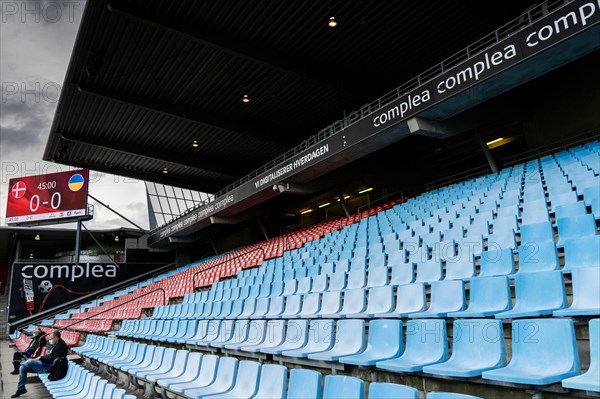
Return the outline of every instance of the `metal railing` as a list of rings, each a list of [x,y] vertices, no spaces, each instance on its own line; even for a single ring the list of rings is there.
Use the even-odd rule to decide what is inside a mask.
[[[373,101],[352,112],[347,116],[335,122],[304,140],[300,144],[259,168],[224,188],[214,193],[212,201],[206,201],[186,211],[187,212],[209,203],[282,163],[311,147],[315,146],[332,136],[374,113],[409,92],[429,82],[444,73],[449,69],[467,61],[489,48],[519,32],[554,11],[575,0],[548,0],[540,4],[534,6],[518,17],[478,40],[467,47],[457,52],[436,65]],[[153,229],[151,233],[160,230],[170,222]]]
[[[378,203],[379,202],[383,200],[394,196],[400,194],[402,202],[403,200],[403,192],[399,191],[395,191],[395,192],[385,195],[372,201],[368,201],[368,203],[357,208],[357,209],[356,213],[360,215],[363,210],[367,210]]]
[[[461,181],[486,174],[492,173],[490,166],[486,164],[465,171],[459,172],[449,176],[434,180],[425,184],[425,191],[431,191],[441,187],[456,183]]]

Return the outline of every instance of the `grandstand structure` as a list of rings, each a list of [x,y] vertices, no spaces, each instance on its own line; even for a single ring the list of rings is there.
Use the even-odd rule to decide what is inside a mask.
[[[174,253],[174,267],[67,309],[42,315],[9,335],[20,349],[29,345],[29,333],[40,325],[47,332],[60,329],[73,354],[65,380],[53,381],[42,375],[41,381],[53,398],[392,398],[580,398],[600,396],[600,93],[596,68],[600,63],[600,2],[550,1],[539,4],[433,2],[417,6],[414,2],[327,1],[319,5],[252,1],[226,5],[221,2],[112,2],[88,2],[45,153],[45,159],[148,180],[154,186],[169,184],[191,192],[208,193],[186,210],[164,212],[160,224],[142,237],[152,251]],[[346,106],[356,110],[328,126]],[[349,76],[374,76],[351,84]],[[311,28],[324,15],[324,26]]]

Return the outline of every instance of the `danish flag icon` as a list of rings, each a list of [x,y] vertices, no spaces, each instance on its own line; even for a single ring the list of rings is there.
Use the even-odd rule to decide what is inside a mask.
[[[11,192],[14,198],[19,199],[24,196],[27,190],[26,184],[22,181],[17,181],[13,186],[11,190]]]

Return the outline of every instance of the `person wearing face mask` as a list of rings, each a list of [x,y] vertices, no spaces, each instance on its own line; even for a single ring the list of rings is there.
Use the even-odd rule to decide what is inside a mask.
[[[42,350],[46,345],[45,333],[39,329],[36,329],[32,337],[32,340],[28,347],[22,352],[18,352],[14,353],[13,358],[13,362],[14,370],[10,373],[14,375],[19,375],[19,368],[22,361],[31,358],[37,357],[41,354]]]
[[[68,347],[64,340],[62,340],[60,331],[56,330],[50,334],[51,338],[49,342],[53,346],[49,353],[44,356],[34,358],[21,362],[19,370],[19,380],[16,393],[10,397],[12,398],[16,398],[26,393],[27,391],[25,387],[28,372],[40,374],[48,373],[48,369],[52,366],[53,362],[58,358],[67,356]]]

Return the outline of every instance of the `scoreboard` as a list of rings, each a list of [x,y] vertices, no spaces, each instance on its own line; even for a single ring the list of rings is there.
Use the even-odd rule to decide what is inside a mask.
[[[62,219],[73,219],[82,218],[87,215],[87,200],[89,176],[88,169],[77,170],[43,175],[14,178],[9,181],[6,215],[6,223],[10,225],[47,223],[65,221]]]

